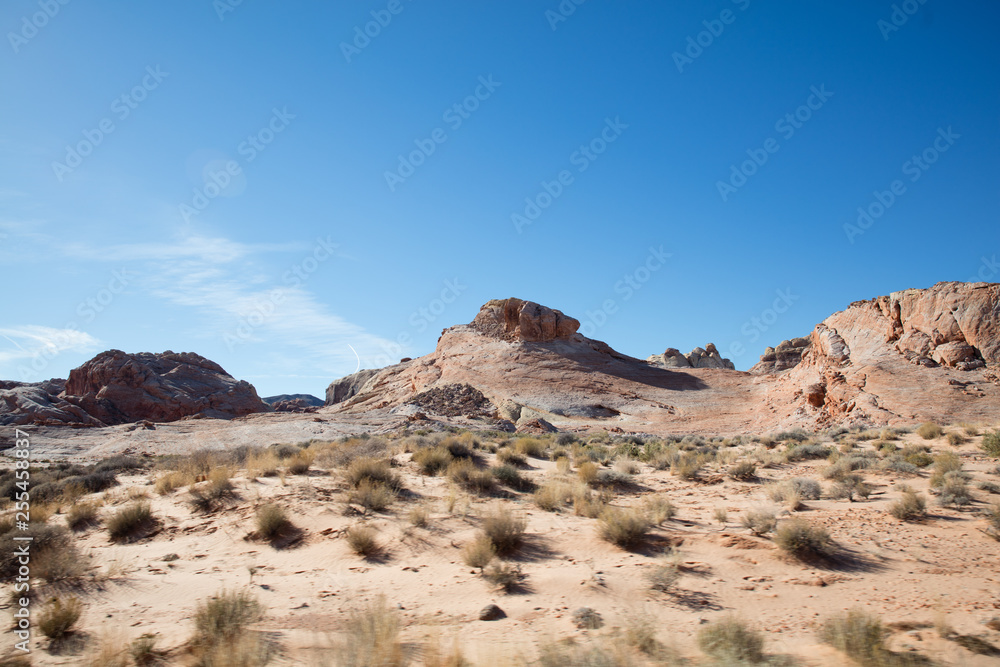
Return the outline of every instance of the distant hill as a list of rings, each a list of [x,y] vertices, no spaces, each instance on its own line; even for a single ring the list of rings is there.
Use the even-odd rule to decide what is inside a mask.
[[[262,398],[263,402],[269,405],[272,405],[280,401],[289,401],[300,400],[310,407],[320,407],[324,405],[324,400],[309,394],[283,394],[274,396]]]

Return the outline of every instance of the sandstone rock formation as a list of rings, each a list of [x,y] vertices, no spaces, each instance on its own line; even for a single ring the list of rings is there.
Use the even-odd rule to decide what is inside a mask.
[[[279,395],[262,398],[263,402],[273,407],[276,403],[285,401],[292,402],[299,402],[304,405],[312,407],[320,407],[324,405],[324,400],[310,394],[282,394]]]
[[[735,369],[735,365],[728,359],[722,358],[716,347],[713,343],[708,343],[704,349],[699,347],[694,348],[688,355],[684,355],[674,348],[668,348],[662,355],[652,355],[646,359],[648,364],[662,368],[710,368]]]
[[[556,340],[568,340],[576,333],[580,325],[579,321],[565,315],[560,311],[551,309],[533,302],[512,298],[502,300],[493,300],[484,305],[470,326],[486,335],[502,337],[509,340],[518,340],[530,342],[546,342]]]
[[[118,349],[102,353],[72,371],[68,379],[35,384],[5,383],[1,390],[0,423],[19,423],[68,424],[94,426],[122,424],[144,420],[166,422],[192,416],[225,419],[270,410],[249,383],[235,380],[217,364],[194,353],[148,353],[128,354]]]
[[[334,414],[409,413],[433,414],[442,407],[420,408],[413,400],[436,387],[467,385],[492,403],[503,423],[523,426],[540,419],[558,428],[596,428],[655,433],[710,433],[759,432],[798,426],[815,429],[835,425],[912,423],[926,420],[979,422],[993,419],[1000,408],[1000,284],[941,283],[928,289],[905,291],[854,304],[822,321],[808,337],[792,339],[767,350],[750,374],[732,370],[712,344],[686,355],[672,349],[643,361],[620,354],[607,345],[575,333],[577,321],[555,310],[517,299],[487,302],[472,323],[444,330],[433,353],[417,359],[335,382],[328,391],[345,398],[331,403]]]
[[[801,360],[801,356],[811,344],[811,338],[805,337],[800,337],[780,342],[776,347],[767,347],[759,362],[749,372],[754,375],[774,373],[790,369],[797,365]]]

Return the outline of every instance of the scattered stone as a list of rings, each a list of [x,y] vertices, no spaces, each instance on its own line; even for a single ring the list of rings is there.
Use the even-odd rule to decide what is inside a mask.
[[[484,621],[500,620],[506,617],[506,613],[498,606],[494,604],[490,604],[482,609],[479,614],[479,620]]]

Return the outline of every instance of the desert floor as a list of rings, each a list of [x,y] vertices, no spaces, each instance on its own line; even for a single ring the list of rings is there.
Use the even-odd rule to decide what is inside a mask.
[[[98,518],[72,530],[81,568],[64,579],[35,582],[34,619],[52,596],[79,598],[84,608],[74,633],[52,642],[35,629],[30,657],[34,665],[131,664],[123,649],[142,634],[154,634],[164,664],[196,664],[198,653],[192,646],[196,606],[223,589],[251,591],[267,611],[251,628],[271,647],[270,664],[344,664],[350,615],[380,600],[399,623],[399,651],[410,664],[452,664],[439,655],[457,650],[473,665],[516,665],[536,661],[540,646],[572,638],[579,647],[603,647],[620,664],[712,664],[695,641],[699,631],[730,614],[763,632],[771,661],[807,665],[852,665],[845,655],[816,637],[822,619],[857,606],[879,617],[888,631],[886,645],[900,660],[915,652],[943,665],[1000,665],[1000,621],[988,622],[1000,616],[1000,543],[989,535],[986,510],[1000,499],[1000,459],[988,457],[980,447],[984,428],[969,428],[964,442],[952,445],[944,436],[926,439],[914,432],[813,435],[803,444],[792,438],[689,439],[671,444],[658,457],[608,434],[578,434],[574,442],[551,435],[523,438],[496,433],[434,434],[304,444],[309,470],[293,475],[277,452],[258,451],[243,466],[221,457],[144,459],[144,469],[119,471],[115,485],[95,494],[68,493],[40,511],[50,525],[65,525],[73,507],[92,502]],[[615,507],[635,507],[650,516],[651,499],[667,498],[677,511],[627,550],[600,537],[600,520],[577,514],[569,501],[548,512],[539,506],[527,486],[476,493],[445,475],[423,475],[412,452],[460,440],[473,447],[478,469],[496,465],[497,451],[534,451],[518,470],[537,487],[558,483],[583,494],[578,468],[598,451],[605,477],[590,485]],[[523,577],[508,593],[495,587],[463,560],[463,549],[476,538],[484,517],[504,506],[527,521],[523,544],[506,559]],[[773,509],[780,525],[795,516],[827,529],[838,547],[835,557],[803,561],[777,548],[773,533],[756,536],[741,519],[753,509]],[[893,446],[909,456],[923,448],[958,455],[971,497],[967,504],[943,505],[931,484],[935,463],[910,473],[886,466]],[[345,472],[352,458],[371,453],[388,458],[403,487],[385,511],[369,511],[357,504]],[[106,522],[123,507],[148,502],[155,521],[121,542],[110,541]],[[827,470],[837,458],[858,460],[869,497],[831,499],[838,485]],[[771,499],[773,484],[794,478],[811,478],[822,484],[823,497],[794,504]],[[272,542],[256,538],[256,513],[269,502],[280,506],[294,527]],[[906,484],[927,499],[926,518],[902,522],[888,512]],[[376,529],[380,551],[369,557],[358,556],[348,544],[348,529],[361,524]],[[232,490],[195,508],[191,494],[231,475]],[[668,592],[651,590],[648,574],[658,567],[672,567],[680,576]],[[828,447],[828,457],[789,461],[785,453],[805,444]],[[572,613],[585,606],[602,616],[602,628],[577,628]],[[675,459],[701,452],[700,471],[685,480]],[[757,462],[755,477],[740,482],[727,474],[740,460]],[[507,614],[500,620],[479,620],[480,610],[493,602]],[[156,482],[171,473],[181,485],[173,490]],[[426,525],[415,525],[414,507],[427,510]],[[13,597],[3,596],[6,613],[14,612]],[[652,631],[656,643],[636,647]],[[951,425],[945,434],[967,432]],[[7,633],[5,651],[16,641]]]

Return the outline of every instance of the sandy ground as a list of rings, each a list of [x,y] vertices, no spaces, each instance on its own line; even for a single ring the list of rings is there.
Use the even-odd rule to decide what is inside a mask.
[[[660,641],[693,658],[700,655],[693,638],[701,626],[730,613],[752,622],[766,633],[768,653],[794,656],[802,665],[846,665],[849,659],[815,639],[819,618],[856,606],[878,614],[886,624],[900,624],[888,642],[897,651],[918,651],[945,665],[1000,665],[1000,658],[974,654],[940,636],[933,626],[943,619],[959,634],[975,635],[1000,647],[1000,634],[983,623],[1000,615],[1000,544],[983,534],[980,510],[1000,497],[974,488],[979,481],[1000,479],[993,471],[999,461],[984,456],[975,439],[956,448],[939,439],[931,442],[935,449],[958,452],[971,476],[975,504],[962,510],[940,507],[931,496],[926,521],[906,524],[889,516],[887,506],[901,494],[894,484],[904,482],[927,493],[928,472],[915,476],[864,470],[874,492],[866,501],[811,500],[795,514],[827,528],[849,557],[836,565],[810,566],[783,556],[768,537],[754,537],[739,521],[748,508],[773,507],[784,517],[788,512],[768,499],[763,487],[771,481],[808,476],[830,486],[819,472],[828,462],[816,460],[759,469],[757,482],[739,482],[709,468],[693,483],[643,465],[630,490],[616,495],[613,505],[632,506],[655,494],[665,494],[678,508],[677,516],[654,529],[646,545],[631,553],[599,539],[596,520],[574,515],[571,508],[552,513],[539,509],[526,492],[507,499],[482,498],[455,491],[446,478],[421,476],[407,454],[396,455],[409,494],[383,514],[353,515],[345,502],[345,485],[339,471],[311,469],[307,474],[249,480],[235,476],[237,496],[227,507],[207,515],[192,511],[184,488],[162,497],[152,490],[156,472],[120,477],[121,485],[93,498],[104,498],[103,517],[145,490],[161,525],[156,534],[131,544],[113,545],[100,524],[77,533],[78,546],[90,561],[83,584],[51,586],[48,591],[77,595],[86,604],[78,641],[54,653],[42,636],[33,641],[33,665],[83,665],[89,653],[109,634],[128,641],[144,633],[158,633],[160,646],[177,650],[191,636],[194,605],[221,589],[250,588],[267,607],[267,617],[257,627],[272,634],[283,652],[272,664],[308,664],[337,638],[347,612],[380,595],[400,614],[403,641],[417,649],[429,642],[458,643],[475,665],[511,664],[518,655],[532,656],[538,643],[572,636],[586,642],[614,634],[639,617],[653,620]],[[516,509],[528,519],[528,546],[515,558],[525,573],[524,588],[510,595],[495,591],[461,560],[461,546],[475,537],[482,514],[499,502]],[[305,533],[301,543],[282,549],[251,539],[255,509],[268,500],[278,502]],[[651,592],[643,575],[672,543],[680,553],[682,576],[673,594]],[[385,555],[368,561],[350,552],[342,532],[360,521],[377,528]],[[598,630],[577,630],[570,616],[580,606],[600,612],[606,625]],[[539,483],[558,477],[554,462],[531,458],[525,473]],[[432,509],[427,528],[410,526],[406,513],[419,502]],[[491,602],[501,606],[508,618],[495,621],[478,621],[478,611]],[[729,513],[724,525],[713,518],[718,507]],[[899,443],[926,443],[912,433]],[[49,522],[65,521],[58,513]]]

